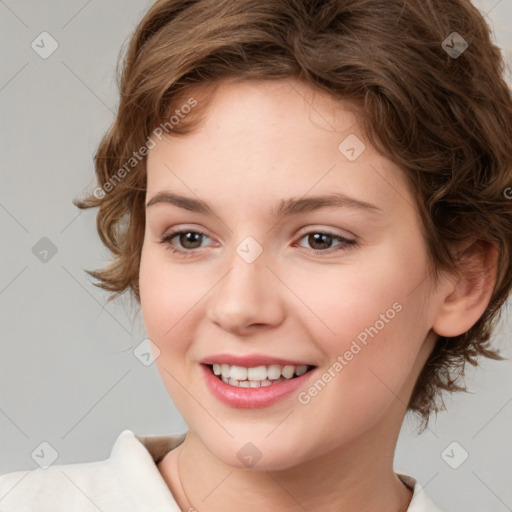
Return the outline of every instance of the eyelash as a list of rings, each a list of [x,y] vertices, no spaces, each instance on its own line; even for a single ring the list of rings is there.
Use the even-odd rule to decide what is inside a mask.
[[[195,230],[178,230],[166,234],[161,237],[159,242],[165,245],[166,250],[169,250],[173,253],[181,255],[179,256],[188,257],[195,255],[193,254],[200,248],[185,250],[178,249],[171,244],[171,240],[177,235],[189,233],[194,233],[205,237],[209,236],[201,231]],[[343,250],[348,250],[358,246],[358,242],[355,240],[347,239],[334,233],[327,231],[317,231],[313,230],[301,235],[300,240],[309,235],[316,234],[327,235],[340,242],[340,244],[334,247],[340,247],[345,249]],[[321,255],[330,254],[342,250],[334,248],[335,249],[321,250],[310,249],[316,255]]]

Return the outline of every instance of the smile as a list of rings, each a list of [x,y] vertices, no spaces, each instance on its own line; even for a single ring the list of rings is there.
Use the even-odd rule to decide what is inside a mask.
[[[262,365],[250,367],[220,363],[204,364],[201,365],[206,386],[214,397],[230,407],[249,409],[268,407],[295,393],[309,381],[315,374],[316,366],[304,365]]]
[[[212,372],[224,383],[235,387],[256,388],[269,386],[299,377],[314,367],[305,365],[296,366],[288,365],[283,366],[279,365],[262,365],[254,367],[248,367],[224,364],[212,364],[211,367]]]

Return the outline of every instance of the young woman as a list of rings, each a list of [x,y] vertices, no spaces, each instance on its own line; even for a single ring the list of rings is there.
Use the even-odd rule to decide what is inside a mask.
[[[98,207],[98,232],[114,256],[109,268],[89,273],[114,297],[128,289],[141,307],[148,336],[147,342],[167,390],[189,427],[182,436],[142,436],[125,429],[107,460],[6,474],[0,480],[0,508],[3,512],[32,510],[175,511],[331,511],[428,512],[439,511],[414,477],[393,472],[393,454],[406,411],[419,413],[426,428],[430,414],[442,408],[441,391],[459,391],[457,375],[478,356],[500,358],[489,346],[492,324],[510,292],[512,277],[512,97],[502,77],[503,61],[478,10],[465,0],[276,0],[268,3],[249,0],[159,0],[150,8],[133,35],[124,63],[118,116],[96,152],[97,189],[77,205],[81,208]]]

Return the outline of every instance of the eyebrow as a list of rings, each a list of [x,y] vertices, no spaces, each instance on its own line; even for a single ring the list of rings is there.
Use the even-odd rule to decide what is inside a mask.
[[[312,211],[323,208],[338,208],[342,207],[355,208],[374,214],[382,213],[382,209],[370,203],[346,195],[342,193],[334,193],[328,195],[283,199],[272,209],[271,214],[273,218],[282,218],[288,216]],[[171,204],[190,211],[206,214],[214,214],[213,210],[206,202],[199,199],[187,197],[166,191],[162,191],[155,194],[146,205],[147,208],[158,203]]]

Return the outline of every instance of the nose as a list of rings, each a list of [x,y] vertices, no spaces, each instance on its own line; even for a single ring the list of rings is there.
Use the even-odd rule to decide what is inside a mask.
[[[283,322],[285,314],[283,299],[284,288],[275,274],[275,270],[271,271],[267,266],[267,262],[263,252],[256,260],[250,263],[246,261],[234,251],[229,270],[213,289],[210,298],[208,308],[208,316],[211,321],[226,331],[239,335],[247,335],[253,332],[277,327]]]

